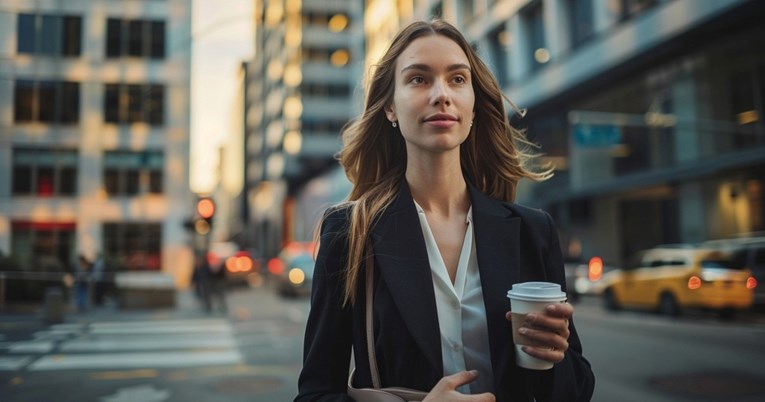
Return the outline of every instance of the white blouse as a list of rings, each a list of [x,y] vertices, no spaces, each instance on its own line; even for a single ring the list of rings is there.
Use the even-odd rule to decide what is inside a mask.
[[[486,392],[494,392],[494,385],[485,310],[473,236],[472,205],[468,212],[466,221],[467,227],[454,282],[452,286],[446,267],[428,223],[423,209],[415,202],[416,207],[426,245],[433,280],[441,338],[441,345],[444,375],[450,375],[463,370],[478,370],[480,376],[471,383],[457,389],[464,394],[476,394]]]

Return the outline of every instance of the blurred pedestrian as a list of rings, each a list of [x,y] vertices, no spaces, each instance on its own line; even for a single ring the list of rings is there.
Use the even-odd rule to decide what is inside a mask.
[[[107,286],[107,279],[105,276],[105,264],[102,252],[98,253],[94,262],[93,263],[92,273],[93,293],[93,301],[94,305],[99,306],[103,305]]]
[[[513,203],[519,179],[546,180],[551,174],[550,170],[531,171],[527,163],[531,155],[524,135],[508,123],[501,87],[457,28],[443,21],[413,22],[397,35],[370,77],[363,114],[344,131],[340,162],[353,186],[348,201],[327,211],[320,227],[320,246],[315,265],[311,304],[304,345],[304,361],[295,401],[350,400],[346,390],[352,348],[355,361],[354,387],[373,387],[365,323],[366,275],[373,266],[373,335],[381,387],[407,387],[429,392],[424,401],[590,401],[595,381],[572,320],[573,307],[565,303],[551,304],[543,314],[530,314],[524,327],[535,346],[523,346],[528,354],[555,364],[551,370],[527,370],[516,365],[506,293],[514,283],[536,280],[556,282],[566,289],[558,236],[549,214]]]
[[[205,311],[212,312],[216,304],[222,312],[227,312],[227,305],[225,300],[224,287],[225,273],[221,271],[222,267],[212,267],[207,258],[204,254],[200,253],[195,256],[195,265],[193,275],[194,284],[197,295],[202,301]]]
[[[90,292],[92,276],[92,264],[84,255],[80,254],[75,265],[74,279],[75,295],[75,299],[77,310],[82,313],[88,309],[90,300]]]

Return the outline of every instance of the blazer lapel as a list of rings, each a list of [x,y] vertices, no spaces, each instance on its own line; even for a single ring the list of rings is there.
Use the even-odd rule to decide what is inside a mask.
[[[396,198],[383,213],[372,232],[373,248],[379,270],[412,337],[422,350],[438,373],[443,373],[443,366],[441,352],[440,333],[431,271],[425,243],[413,199],[407,183],[403,180]]]
[[[507,367],[508,362],[514,359],[514,348],[508,338],[511,334],[505,315],[510,306],[506,294],[512,284],[517,282],[520,274],[520,246],[519,235],[521,218],[512,216],[512,211],[500,202],[489,197],[469,184],[469,189],[473,207],[473,213],[475,240],[483,296],[486,312],[492,363],[497,392],[501,389],[500,385]]]

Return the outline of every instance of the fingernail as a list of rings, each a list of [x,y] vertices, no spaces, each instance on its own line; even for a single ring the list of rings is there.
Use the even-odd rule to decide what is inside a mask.
[[[476,370],[471,370],[468,372],[471,376],[476,377],[478,375],[478,371]]]
[[[523,327],[522,327],[518,329],[518,332],[521,334],[527,334],[528,330],[527,328]]]
[[[537,315],[533,313],[530,313],[526,315],[526,321],[528,322],[532,322],[536,320],[537,316]]]
[[[555,306],[553,305],[549,305],[545,307],[546,311],[551,312],[555,312]]]

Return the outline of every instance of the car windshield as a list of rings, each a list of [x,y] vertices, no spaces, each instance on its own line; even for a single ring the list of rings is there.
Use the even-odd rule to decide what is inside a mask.
[[[701,261],[701,268],[730,269],[740,270],[745,268],[744,265],[737,261],[730,259],[705,259]]]
[[[313,272],[314,266],[314,260],[310,254],[300,254],[292,259],[288,264],[293,267],[297,267],[303,270],[307,274],[305,275],[311,276]]]

